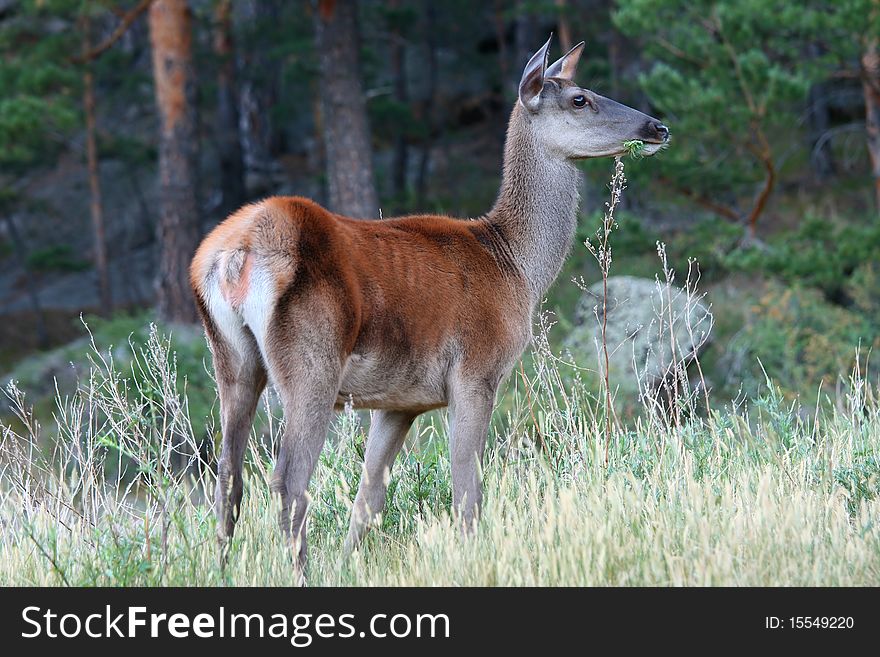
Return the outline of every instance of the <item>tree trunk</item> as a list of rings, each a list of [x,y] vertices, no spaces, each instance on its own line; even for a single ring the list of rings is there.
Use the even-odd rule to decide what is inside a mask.
[[[762,151],[761,161],[765,171],[765,177],[764,182],[752,207],[747,218],[746,235],[746,239],[753,241],[757,238],[756,228],[758,219],[764,210],[771,194],[775,186],[777,175],[775,168],[769,149]]]
[[[547,37],[545,36],[540,41],[535,28],[536,18],[527,0],[518,0],[516,7],[515,32],[516,58],[513,69],[514,83],[518,88],[521,73],[525,65]]]
[[[406,41],[401,29],[399,17],[395,15],[390,31],[391,43],[390,61],[394,90],[394,98],[401,108],[407,107],[408,101],[408,95],[406,74],[405,45]],[[398,129],[395,136],[392,169],[392,194],[399,202],[404,199],[407,189],[408,152],[408,141],[406,131],[402,129]],[[393,11],[399,9],[399,0],[391,0],[388,7]]]
[[[215,7],[215,21],[213,39],[214,53],[218,60],[217,93],[216,138],[220,169],[221,201],[218,212],[221,217],[238,208],[245,200],[246,194],[245,187],[243,154],[240,131],[239,99],[232,33],[231,8],[231,0],[220,0]]]
[[[865,43],[861,58],[861,74],[865,108],[866,140],[869,153],[874,184],[874,192],[878,211],[880,211],[880,52],[878,52],[878,41],[876,37],[869,37]]]
[[[156,0],[150,7],[149,20],[155,90],[160,120],[159,159],[160,191],[160,216],[158,226],[159,259],[157,285],[157,304],[160,318],[167,321],[195,322],[196,314],[188,279],[188,267],[196,247],[199,231],[199,213],[197,189],[198,138],[196,127],[195,83],[191,52],[191,13],[186,0]]]
[[[95,269],[97,274],[100,306],[100,313],[107,316],[112,310],[112,296],[109,279],[101,187],[100,183],[96,131],[96,103],[95,99],[93,66],[92,60],[85,61],[83,101],[86,129],[86,146],[87,164],[90,194],[90,210],[93,232],[93,253]],[[91,49],[90,34],[91,22],[86,14],[82,22],[83,34],[83,52],[85,56]]]
[[[374,183],[370,137],[364,97],[358,66],[359,37],[357,19],[357,4],[355,0],[319,0],[316,22],[316,40],[320,63],[323,118],[329,207],[332,211],[361,218],[376,217],[380,211]]]
[[[261,37],[263,31],[277,25],[280,20],[280,0],[246,0],[234,3],[236,20],[246,27],[249,33],[248,46],[240,51],[242,78],[240,88],[240,108],[241,140],[245,163],[249,172],[258,174],[261,188],[270,189],[275,158],[282,150],[282,133],[272,119],[272,112],[278,101],[280,78],[279,59],[267,54],[271,44]]]
[[[563,53],[567,53],[573,46],[566,0],[555,0],[555,4],[558,12],[557,20],[558,24],[558,31],[561,49]]]
[[[430,0],[425,1],[425,40],[428,52],[428,74],[426,94],[421,104],[420,117],[424,124],[424,137],[421,147],[421,154],[418,167],[416,186],[417,205],[423,209],[427,194],[427,180],[430,168],[431,153],[436,129],[434,107],[436,103],[437,80],[438,76],[436,26],[437,22],[435,4]]]

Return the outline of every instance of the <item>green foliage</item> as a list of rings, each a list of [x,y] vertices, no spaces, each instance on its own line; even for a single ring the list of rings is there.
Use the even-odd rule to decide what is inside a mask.
[[[846,284],[844,290],[845,295],[851,300],[854,307],[873,322],[880,325],[880,264],[874,259],[865,261],[856,268]]]
[[[389,142],[396,136],[403,134],[409,139],[423,136],[427,129],[425,124],[415,118],[410,104],[400,102],[389,94],[384,94],[372,100],[369,105],[369,114],[371,126],[375,133],[376,137]]]
[[[653,278],[659,271],[659,261],[657,255],[657,241],[666,243],[669,262],[675,271],[686,272],[689,257],[698,261],[705,283],[714,282],[736,269],[730,267],[728,263],[729,255],[742,239],[744,229],[734,224],[716,219],[696,220],[681,228],[661,230],[645,221],[637,213],[624,211],[619,213],[614,235],[614,274]],[[577,272],[591,281],[599,272],[588,255],[575,247],[566,272]],[[602,219],[601,212],[594,212],[579,221],[576,243],[580,244],[595,232]],[[561,277],[563,284],[571,279],[571,275]]]
[[[648,228],[637,215],[623,211],[618,214],[614,234],[614,246],[615,256],[639,254],[647,252],[656,252],[656,233]],[[594,237],[597,229],[602,224],[603,216],[602,211],[598,210],[581,217],[577,227],[576,241],[582,243],[589,238]]]
[[[695,0],[621,0],[614,21],[626,35],[643,42],[651,68],[639,79],[644,90],[669,125],[675,141],[667,154],[651,166],[675,187],[736,207],[751,200],[766,175],[763,152],[773,161],[780,146],[791,142],[791,130],[811,81],[818,73],[817,63],[803,58],[803,46],[818,34],[822,26],[821,12],[809,5],[778,0]]]
[[[265,94],[273,99],[269,108],[269,121],[274,126],[284,126],[288,124],[301,124],[312,119],[311,99],[316,98],[319,92],[320,78],[318,74],[317,54],[314,48],[314,26],[311,19],[299,3],[289,2],[239,3],[242,19],[233,23],[236,52],[242,59],[241,83],[249,85],[257,94]],[[211,70],[219,64],[215,53],[197,50],[195,55],[200,66],[199,84],[211,84],[214,77],[200,73],[205,70]],[[213,19],[211,5],[203,5],[204,14],[196,26],[210,24]]]
[[[765,372],[777,382],[788,397],[799,395],[804,399],[815,399],[820,383],[828,394],[833,391],[840,377],[853,370],[858,349],[864,354],[880,346],[880,324],[856,310],[829,303],[819,291],[796,286],[789,288],[772,282],[765,293],[749,311],[750,320],[728,346],[725,362],[728,377],[748,397],[754,397],[765,384]]]
[[[698,220],[668,236],[667,251],[671,262],[677,271],[685,271],[687,259],[692,258],[698,262],[706,283],[717,281],[730,271],[727,262],[727,255],[736,248],[743,238],[743,227],[723,220],[714,219]]]
[[[211,357],[201,327],[181,327],[174,329],[174,351],[172,355],[177,376],[176,382],[178,394],[187,394],[189,414],[196,426],[212,425],[211,418],[215,410],[216,394],[213,382],[208,373],[211,363]],[[131,345],[147,344],[150,338],[154,320],[153,312],[149,311],[131,315],[120,313],[109,318],[90,316],[85,318],[93,343],[108,346],[121,366],[134,362],[136,354]],[[148,385],[144,368],[130,367],[124,375],[133,387],[142,388]]]
[[[26,262],[29,269],[33,271],[47,272],[51,271],[60,272],[70,272],[85,271],[91,267],[91,263],[75,254],[69,245],[63,244],[56,244],[43,247],[33,250],[27,255]]]
[[[126,135],[115,134],[104,136],[98,141],[99,158],[111,159],[118,158],[136,165],[148,165],[153,163],[158,155],[156,145],[137,138]]]
[[[880,36],[880,13],[874,0],[821,0],[818,4],[822,9],[824,17],[823,26],[823,42],[829,51],[829,55],[839,67],[846,69],[852,65],[852,60],[860,56],[864,44],[867,39]]]
[[[132,345],[148,344],[154,316],[152,311],[141,311],[135,314],[118,313],[108,318],[90,315],[76,320],[84,337],[51,351],[34,355],[20,361],[6,378],[17,381],[39,404],[38,420],[49,424],[54,422],[45,402],[56,393],[56,385],[65,390],[76,385],[68,379],[75,372],[87,371],[92,365],[84,340],[90,340],[106,354],[112,355],[120,377],[133,387],[146,389],[148,383],[142,368],[132,367],[137,355]],[[209,375],[211,358],[201,327],[180,327],[173,328],[174,348],[173,359],[178,377],[175,384],[179,393],[187,392],[189,416],[198,427],[208,427],[216,424],[216,394],[213,381]],[[0,414],[6,410],[0,407]]]
[[[645,146],[643,141],[639,140],[631,140],[623,143],[623,146],[629,156],[634,159],[638,159],[642,157]]]
[[[880,493],[880,460],[874,454],[863,454],[861,458],[857,459],[852,465],[836,467],[833,472],[836,482],[848,492],[847,507],[852,514],[862,502],[876,499]]]
[[[11,16],[0,22],[0,165],[14,169],[39,161],[60,144],[58,138],[75,125],[77,120],[76,95],[78,80],[75,69],[68,61],[76,37],[68,22],[73,8],[79,4],[71,0],[35,1],[19,3]],[[56,23],[51,27],[54,20],[67,24],[61,29]]]
[[[880,226],[874,221],[867,223],[849,224],[808,215],[795,230],[779,235],[767,245],[757,246],[734,250],[721,259],[728,270],[772,274],[787,283],[819,288],[831,299],[841,301],[844,297],[849,278],[861,263],[870,263],[880,257]],[[866,277],[869,272],[865,271],[861,274]]]

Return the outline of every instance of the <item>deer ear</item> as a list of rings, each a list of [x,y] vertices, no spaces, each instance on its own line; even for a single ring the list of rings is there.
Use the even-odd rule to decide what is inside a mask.
[[[552,77],[568,80],[572,80],[575,74],[577,66],[585,45],[584,41],[581,42],[575,46],[566,54],[547,68],[544,76],[548,78]]]
[[[547,42],[534,54],[526,65],[523,72],[519,87],[519,101],[528,108],[533,110],[537,109],[538,104],[541,91],[543,87],[544,73],[547,67],[547,62],[549,47],[552,40],[552,33]]]

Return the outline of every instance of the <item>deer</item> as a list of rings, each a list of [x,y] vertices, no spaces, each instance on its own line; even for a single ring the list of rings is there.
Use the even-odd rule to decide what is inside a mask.
[[[271,197],[239,209],[211,231],[199,246],[191,265],[191,284],[212,356],[220,403],[222,441],[216,474],[215,503],[218,543],[223,551],[233,536],[243,497],[243,461],[259,399],[269,380],[277,391],[285,421],[269,488],[280,502],[279,523],[299,572],[306,570],[308,487],[335,413],[348,405],[372,411],[360,480],[343,549],[349,555],[382,515],[392,466],[416,417],[433,409],[448,407],[453,515],[466,532],[473,531],[482,505],[482,462],[497,392],[532,339],[533,316],[568,255],[575,235],[579,202],[579,159],[624,155],[626,141],[642,140],[646,156],[666,145],[670,130],[659,120],[577,85],[573,80],[585,44],[581,42],[548,67],[551,36],[525,65],[506,133],[501,187],[494,205],[484,216],[467,219],[427,214],[369,220],[340,216],[303,197]]]

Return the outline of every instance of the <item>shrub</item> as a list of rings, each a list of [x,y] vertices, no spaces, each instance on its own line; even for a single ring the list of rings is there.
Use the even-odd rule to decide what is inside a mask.
[[[69,272],[85,271],[92,265],[86,260],[76,255],[69,245],[51,245],[29,252],[26,261],[28,268],[33,271],[50,272],[48,271]]]
[[[858,311],[828,302],[819,291],[801,287],[786,288],[777,283],[771,283],[765,293],[751,310],[753,318],[729,344],[721,368],[728,371],[729,382],[741,386],[746,397],[756,395],[766,382],[763,370],[779,384],[787,396],[805,395],[807,399],[815,397],[820,381],[826,391],[835,386],[839,376],[852,371],[857,349],[867,350],[880,344],[880,326]]]
[[[852,301],[855,308],[871,321],[875,325],[880,325],[880,268],[876,262],[872,260],[859,265],[855,270],[846,285],[845,292]]]
[[[93,356],[88,353],[88,339],[97,352],[99,345],[102,355],[112,356],[116,367],[129,384],[137,386],[145,383],[143,368],[132,367],[137,351],[135,345],[147,344],[149,338],[153,316],[152,311],[133,314],[118,313],[109,318],[90,316],[84,317],[82,331],[87,336],[51,351],[34,355],[19,362],[12,371],[3,375],[0,385],[5,385],[8,380],[15,380],[38,408],[37,420],[46,424],[54,422],[48,408],[57,389],[66,393],[76,388],[76,377],[88,371],[93,365]],[[178,392],[187,394],[189,412],[195,423],[200,426],[213,423],[205,421],[216,412],[214,383],[208,374],[210,367],[210,355],[201,327],[178,326],[173,329],[175,366],[179,376],[176,382]],[[0,419],[9,415],[8,403],[0,399]]]
[[[874,221],[868,224],[839,224],[827,218],[806,217],[795,231],[787,232],[766,246],[755,246],[730,252],[722,261],[725,267],[734,271],[757,272],[774,275],[787,283],[820,288],[829,300],[847,303],[845,292],[849,278],[861,263],[876,260],[880,255],[880,226]]]

